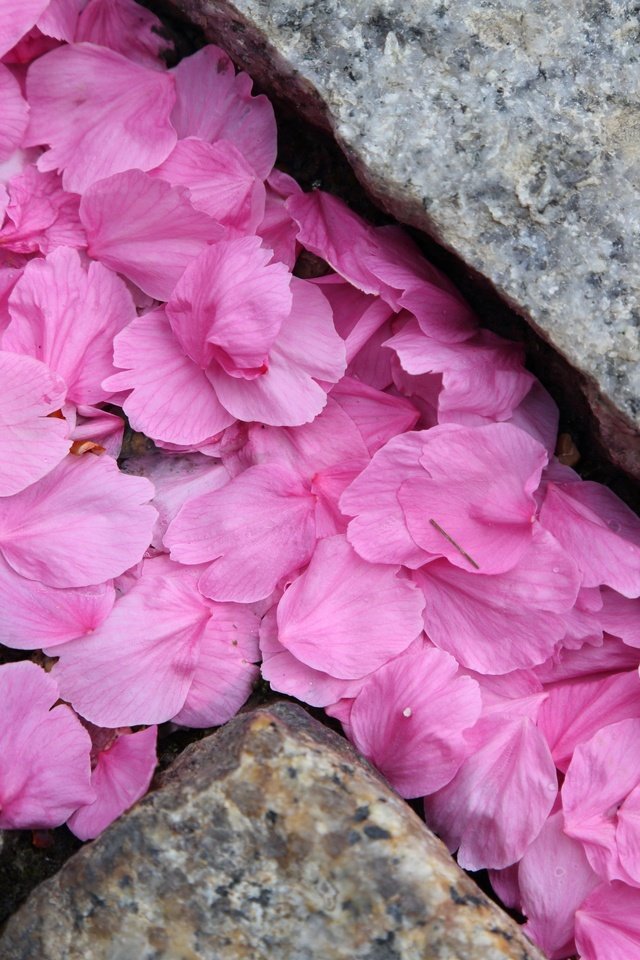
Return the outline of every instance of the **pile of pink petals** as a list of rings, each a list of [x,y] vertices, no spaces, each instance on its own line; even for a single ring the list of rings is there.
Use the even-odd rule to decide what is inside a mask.
[[[487,867],[501,900],[526,915],[526,932],[552,960],[578,954],[586,960],[640,956],[640,521],[607,488],[581,478],[554,458],[558,416],[553,400],[524,368],[521,348],[484,330],[452,286],[396,227],[370,227],[327,193],[306,193],[275,168],[276,133],[272,108],[221,50],[209,45],[168,71],[155,17],[129,0],[3,0],[0,20],[0,644],[25,653],[0,667],[0,828],[47,828],[66,823],[81,838],[92,838],[146,792],[153,774],[158,723],[202,728],[223,724],[243,706],[260,675],[277,690],[338,717],[352,742],[405,798],[425,797],[426,820],[470,871]],[[154,441],[151,451],[119,462],[125,411],[132,428]],[[328,263],[325,274],[310,280],[292,275],[302,249]]]

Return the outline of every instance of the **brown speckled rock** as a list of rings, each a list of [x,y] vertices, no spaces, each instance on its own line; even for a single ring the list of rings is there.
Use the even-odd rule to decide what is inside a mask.
[[[0,940],[1,960],[275,960],[537,960],[539,954],[520,933],[516,925],[483,895],[408,807],[355,754],[343,740],[293,705],[281,703],[238,717],[219,732],[191,746],[170,769],[163,786],[112,827],[100,839],[76,854],[54,878],[42,884],[9,922]]]

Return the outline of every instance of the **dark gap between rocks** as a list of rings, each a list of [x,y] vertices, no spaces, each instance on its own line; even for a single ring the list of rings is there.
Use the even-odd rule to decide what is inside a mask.
[[[449,276],[478,314],[484,326],[507,338],[524,344],[527,366],[553,396],[560,409],[560,433],[569,433],[582,458],[574,468],[585,478],[606,484],[633,508],[640,513],[640,484],[614,465],[599,440],[597,424],[580,387],[581,375],[498,296],[488,280],[469,269],[463,261],[423,232],[404,226],[428,260]],[[350,207],[374,224],[398,222],[384,212],[364,190],[349,163],[331,135],[300,117],[288,104],[254,82],[254,93],[266,92],[274,106],[279,131],[277,167],[293,176],[305,190],[321,188],[342,198]],[[0,831],[0,928],[39,883],[56,873],[68,858],[83,845],[65,826],[51,831]],[[166,0],[138,0],[162,19],[177,51],[170,58],[171,65],[208,43],[201,29],[189,22]],[[188,745],[213,732],[213,728],[202,730],[174,729],[169,722],[161,727],[158,746],[159,762],[151,789],[158,785],[161,774]],[[261,680],[241,712],[290,697],[272,692],[268,684]],[[322,262],[308,254],[296,265],[296,275],[311,276],[324,273]],[[501,906],[489,884],[487,871],[471,875],[481,889]],[[308,713],[341,734],[341,725],[321,711],[307,707]],[[13,651],[0,645],[0,664],[25,658],[24,651]],[[149,442],[139,435],[126,436],[130,456],[136,446]],[[408,801],[417,814],[422,817],[421,801]],[[512,911],[506,911],[521,923],[523,918]]]

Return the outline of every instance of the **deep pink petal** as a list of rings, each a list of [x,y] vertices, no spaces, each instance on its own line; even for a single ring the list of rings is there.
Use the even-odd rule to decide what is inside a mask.
[[[30,261],[10,296],[9,307],[12,320],[2,339],[4,349],[37,357],[63,378],[67,386],[67,400],[77,404],[94,404],[108,399],[110,393],[101,388],[101,381],[115,371],[112,360],[114,336],[136,316],[133,300],[124,282],[100,263],[92,263],[85,269],[76,250],[61,246],[45,258]]]
[[[530,719],[496,715],[480,720],[470,737],[471,752],[452,781],[437,793],[425,799],[426,823],[441,837],[452,851],[458,849],[458,863],[466,869],[477,870],[486,867],[503,868],[518,860],[538,834],[551,810],[557,793],[557,782],[554,764],[545,741]]]
[[[539,382],[535,382],[524,398],[514,410],[509,422],[520,429],[525,431],[544,446],[551,459],[556,448],[559,418],[559,410],[554,400]]]
[[[635,960],[640,942],[640,890],[634,889],[621,882],[600,885],[585,899],[575,916],[575,940],[582,960]]]
[[[608,633],[620,638],[627,644],[634,647],[640,647],[640,598],[629,599],[608,588],[602,588],[603,609],[596,614],[603,627]]]
[[[633,880],[636,886],[640,886],[640,785],[634,788],[627,796],[618,810],[617,819],[616,840],[620,861],[627,873]]]
[[[65,189],[82,194],[91,183],[132,168],[147,170],[156,166],[168,156],[176,141],[176,134],[169,120],[175,97],[173,78],[167,73],[147,69],[106,48],[84,43],[59,47],[31,64],[27,79],[27,94],[31,110],[28,130],[24,142],[26,146],[46,145],[50,147],[38,160],[39,170],[61,170]]]
[[[475,724],[480,714],[481,698],[478,684],[470,678],[457,676],[458,666],[454,658],[433,648],[426,647],[417,651],[412,650],[385,664],[368,679],[356,697],[350,715],[350,736],[359,751],[378,769],[401,796],[414,797],[435,792],[450,782],[468,753],[470,748],[463,732]]]
[[[21,144],[28,122],[28,105],[21,93],[20,87],[18,82],[6,66],[0,63],[0,162],[8,159]]]
[[[345,375],[331,391],[331,397],[350,417],[356,425],[364,441],[371,456],[395,436],[411,430],[415,427],[419,414],[416,408],[408,401],[403,398],[385,393]]]
[[[278,641],[299,659],[313,668],[343,679],[355,679],[373,671],[406,648],[421,632],[422,597],[411,582],[397,578],[397,568],[369,564],[358,556],[342,535],[319,541],[307,570],[289,586],[278,606]]]
[[[124,275],[150,296],[167,301],[188,264],[211,243],[220,239],[225,230],[216,221],[192,206],[185,188],[175,187],[135,169],[101,180],[85,192],[80,205],[80,217],[86,229],[89,243],[88,254]]]
[[[170,525],[165,538],[165,545],[170,549],[172,558],[182,563],[191,564],[213,561],[200,579],[200,587],[207,597],[220,601],[252,602],[269,596],[280,579],[309,561],[315,544],[314,499],[293,472],[274,463],[251,468],[220,489],[187,502]]]
[[[149,786],[157,762],[156,751],[157,727],[151,726],[136,733],[120,734],[108,749],[99,753],[96,766],[92,772],[91,783],[98,797],[94,802],[81,807],[68,819],[67,825],[76,836],[83,840],[93,839],[145,794]]]
[[[226,53],[214,46],[208,45],[180,62],[173,72],[176,86],[176,103],[170,118],[180,138],[195,137],[210,142],[225,140],[232,142],[249,162],[262,180],[271,172],[276,156],[276,129],[273,109],[266,96],[251,96],[252,80],[244,73],[236,74],[232,63]]]
[[[79,805],[92,802],[95,795],[90,783],[90,738],[73,711],[65,705],[51,709],[59,698],[59,690],[53,677],[30,661],[0,665],[0,829],[49,828],[61,825]]]
[[[297,225],[291,217],[284,203],[288,197],[301,191],[296,181],[286,174],[274,169],[265,182],[266,190],[266,199],[264,216],[256,231],[263,241],[264,246],[273,251],[274,259],[285,263],[290,269],[294,267],[298,251],[297,234]]]
[[[48,416],[62,407],[65,396],[65,386],[62,380],[39,360],[4,351],[0,352],[0,393],[2,400],[0,407],[0,498],[16,494],[43,477],[65,458],[70,448],[67,422]]]
[[[464,571],[443,560],[432,562],[412,575],[425,594],[425,629],[435,644],[455,656],[460,663],[481,673],[498,674],[544,662],[552,654],[556,644],[564,634],[564,625],[558,614],[572,607],[581,581],[575,564],[554,539],[538,528],[533,539],[514,568],[506,573],[490,576]]]
[[[0,7],[0,56],[4,56],[34,25],[42,12],[48,6],[49,0],[4,0]]]
[[[78,42],[85,41],[112,49],[130,60],[148,67],[161,68],[160,54],[171,46],[170,42],[160,35],[162,28],[161,21],[151,12],[132,0],[89,0],[79,18],[74,39]]]
[[[119,471],[116,462],[106,455],[99,457],[88,454],[79,457],[68,456],[45,477],[11,498],[0,499],[0,551],[11,567],[23,576],[57,587],[83,586],[101,583],[118,575],[140,560],[150,541],[157,512],[148,503],[153,493],[152,485],[143,478],[126,476]]]
[[[549,483],[540,512],[540,522],[554,534],[576,561],[583,574],[583,584],[588,587],[605,584],[629,598],[640,596],[640,520],[612,491],[597,483],[584,481],[576,483]]]
[[[39,17],[36,26],[45,36],[70,43],[76,39],[76,31],[79,13],[87,0],[50,0],[49,4]]]
[[[548,683],[618,671],[637,669],[640,662],[640,653],[616,638],[605,634],[602,645],[598,647],[587,645],[577,650],[570,650],[560,647],[551,658],[533,669],[543,683]]]
[[[86,236],[79,218],[79,197],[64,190],[59,175],[53,171],[41,173],[34,164],[29,164],[8,182],[9,201],[7,205],[5,222],[0,232],[0,246],[19,253],[47,253],[59,246],[68,246],[81,249],[87,246]]]
[[[126,368],[126,372],[117,373],[104,381],[103,386],[108,391],[132,390],[122,405],[133,427],[155,440],[190,446],[198,445],[233,423],[234,418],[223,408],[203,371],[184,354],[170,327],[163,309],[159,308],[135,319],[116,337],[114,345],[114,362],[116,366]]]

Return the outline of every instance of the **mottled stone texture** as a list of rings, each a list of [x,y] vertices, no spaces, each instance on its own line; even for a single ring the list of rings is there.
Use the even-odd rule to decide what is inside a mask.
[[[100,839],[74,855],[56,876],[42,884],[9,922],[0,940],[1,960],[313,960],[537,960],[539,955],[508,917],[484,897],[408,807],[356,755],[342,739],[310,718],[299,706],[281,703],[238,717],[215,735],[189,747],[167,773],[164,785],[106,831]]]
[[[637,3],[631,0],[333,0],[173,0],[173,4],[217,41],[269,91],[291,101],[308,118],[331,129],[369,192],[398,219],[427,231],[481,275],[583,374],[580,382],[599,423],[605,444],[618,464],[640,476],[640,283],[638,265],[640,250],[640,125]]]

